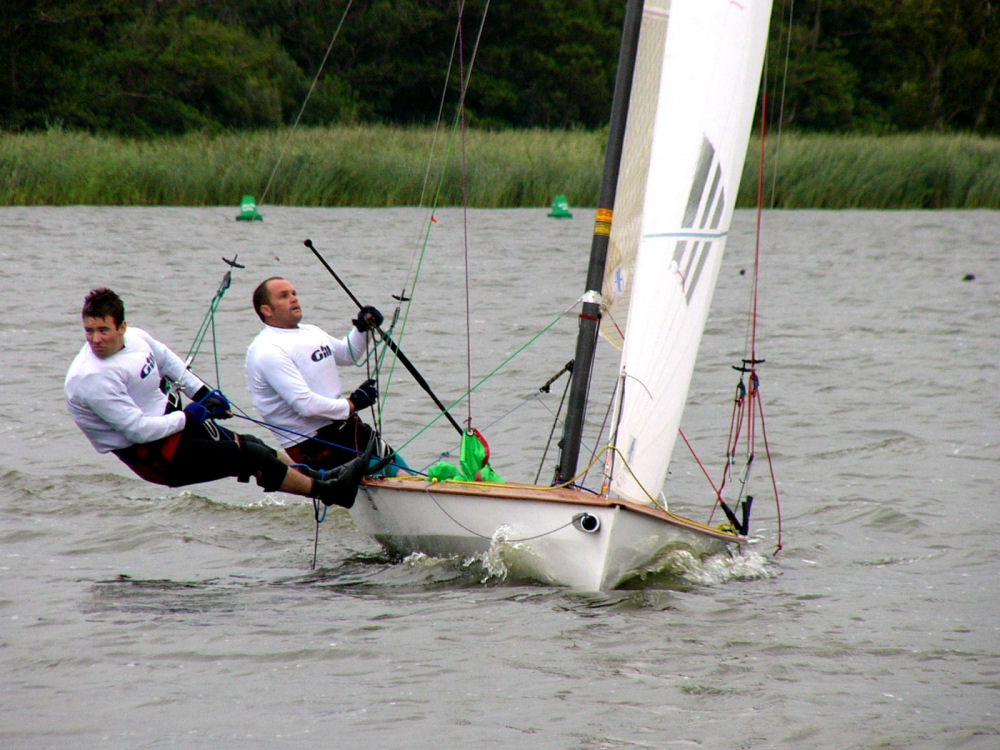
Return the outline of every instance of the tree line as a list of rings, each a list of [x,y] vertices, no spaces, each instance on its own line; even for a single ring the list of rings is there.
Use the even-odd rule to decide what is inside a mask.
[[[0,130],[18,132],[58,127],[137,137],[273,127],[299,122],[311,125],[363,123],[426,124],[453,110],[462,77],[475,67],[465,101],[467,122],[480,128],[600,128],[606,123],[624,4],[623,0],[534,0],[527,2],[428,0],[6,0],[0,6]],[[971,132],[987,135],[999,133],[1000,33],[996,3],[990,0],[775,0],[765,82],[785,126],[804,132],[858,133]]]

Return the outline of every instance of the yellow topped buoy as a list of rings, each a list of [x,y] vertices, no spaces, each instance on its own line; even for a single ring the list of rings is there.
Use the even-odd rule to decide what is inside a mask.
[[[548,217],[553,218],[572,218],[572,214],[569,209],[567,200],[565,195],[560,194],[554,197],[553,205]]]
[[[235,218],[239,221],[262,221],[263,217],[258,213],[257,206],[254,196],[250,195],[243,195],[241,203],[241,213]]]

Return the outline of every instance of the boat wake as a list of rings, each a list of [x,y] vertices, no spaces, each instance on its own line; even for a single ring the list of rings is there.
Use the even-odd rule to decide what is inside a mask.
[[[702,558],[683,548],[668,549],[620,586],[621,589],[665,589],[686,590],[701,586],[715,586],[734,581],[748,581],[770,578],[778,575],[778,571],[766,555],[747,549],[737,552],[724,551],[712,556]],[[557,583],[547,580],[540,572],[539,562],[525,544],[508,541],[502,529],[496,533],[488,550],[478,554],[468,556],[432,557],[418,551],[409,555],[402,561],[409,569],[437,579],[447,572],[455,579],[465,579],[468,585],[507,585],[516,584],[551,585]]]

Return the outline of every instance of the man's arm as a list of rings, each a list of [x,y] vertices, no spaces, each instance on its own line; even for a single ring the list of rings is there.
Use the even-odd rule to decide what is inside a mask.
[[[348,335],[341,339],[330,338],[334,354],[334,361],[339,365],[349,365],[361,361],[366,356],[367,338],[371,334],[360,332],[356,327],[352,327]]]
[[[153,354],[161,374],[166,376],[174,382],[178,383],[181,389],[187,396],[192,397],[201,387],[209,387],[205,383],[186,368],[183,361],[167,346],[146,333],[145,338]]]
[[[130,443],[139,444],[154,441],[181,431],[185,427],[186,417],[182,411],[158,416],[145,415],[128,394],[123,383],[102,378],[88,378],[80,389],[80,393],[86,394],[83,399],[87,406],[110,427],[125,437]]]

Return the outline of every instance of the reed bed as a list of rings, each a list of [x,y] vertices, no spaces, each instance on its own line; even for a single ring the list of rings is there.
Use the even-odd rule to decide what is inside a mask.
[[[881,209],[1000,208],[1000,138],[984,138],[966,135],[920,135],[889,136],[812,136],[794,135],[771,139],[766,144],[764,206],[778,208]],[[743,205],[755,205],[759,167],[759,142],[748,153],[738,202]]]
[[[550,205],[555,194],[566,194],[571,206],[595,206],[603,158],[603,133],[576,130],[470,131],[464,136],[465,176],[463,181],[461,136],[453,132],[373,125],[172,137],[145,141],[54,130],[29,134],[0,134],[0,205],[235,205],[244,193],[255,195],[261,205],[338,206],[461,205],[464,192],[471,207],[536,207]],[[1000,139],[962,135],[836,136],[787,134],[766,142],[764,206],[779,208],[1000,208]],[[751,143],[737,205],[756,206],[759,145]]]

